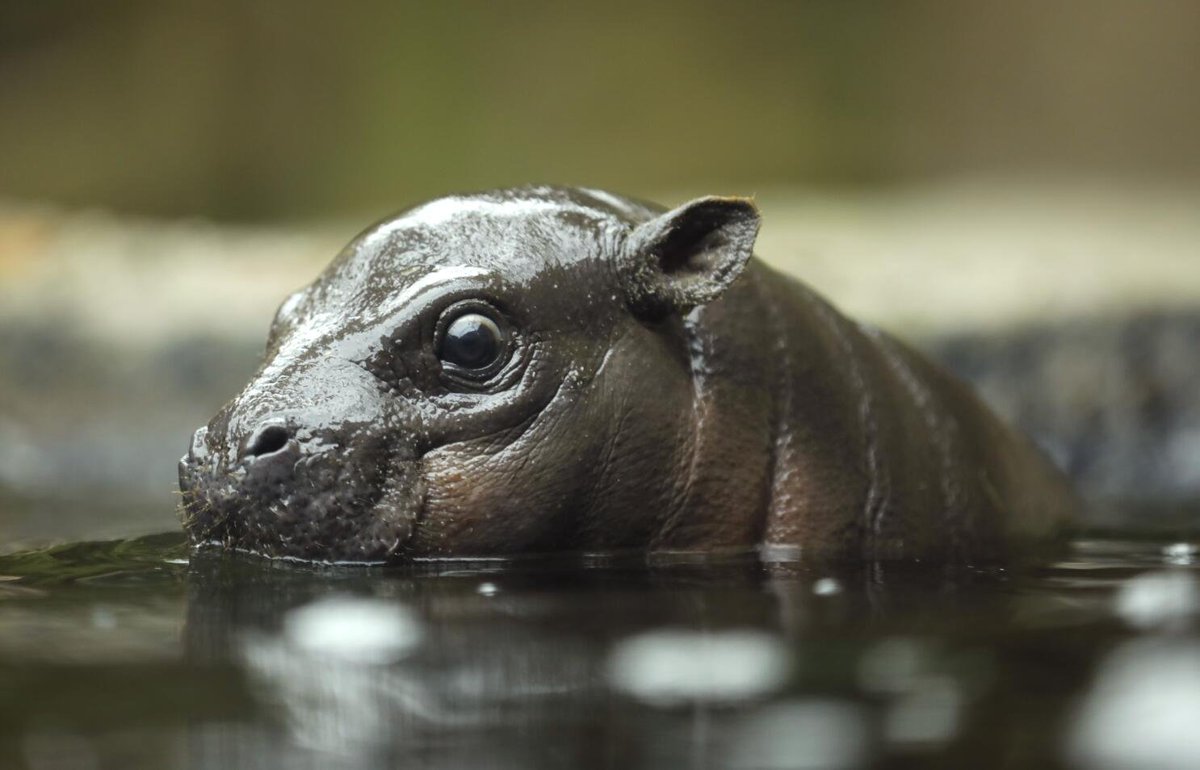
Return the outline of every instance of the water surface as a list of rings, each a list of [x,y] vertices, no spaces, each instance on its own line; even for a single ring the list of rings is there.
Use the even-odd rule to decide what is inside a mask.
[[[79,544],[0,556],[0,767],[312,768],[555,768],[1198,767],[1200,763],[1200,560],[1194,537],[1082,538],[1056,563],[1018,570],[877,564],[855,568],[763,563],[745,556],[696,561],[586,558],[429,564],[403,568],[313,568],[187,549],[178,534]]]

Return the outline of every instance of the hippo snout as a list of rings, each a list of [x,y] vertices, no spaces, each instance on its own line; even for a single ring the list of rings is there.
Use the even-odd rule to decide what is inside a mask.
[[[411,452],[403,451],[403,442],[386,440],[364,423],[314,428],[295,418],[269,418],[249,421],[249,428],[240,428],[241,422],[224,414],[195,432],[188,454],[180,461],[180,488],[183,495],[183,524],[195,542],[236,548],[272,556],[327,560],[383,561],[395,554],[412,534],[419,510],[420,490],[411,467],[415,462]],[[341,546],[332,554],[327,543],[338,542]]]
[[[198,498],[202,503],[210,504],[223,493],[236,494],[244,498],[246,507],[271,503],[287,494],[289,486],[295,486],[298,473],[304,473],[302,460],[319,453],[321,441],[313,439],[311,431],[302,431],[294,423],[281,420],[268,420],[247,431],[231,431],[223,436],[210,426],[201,427],[194,434],[189,452],[180,463],[180,482],[183,495]],[[303,442],[297,436],[303,433],[310,438]]]

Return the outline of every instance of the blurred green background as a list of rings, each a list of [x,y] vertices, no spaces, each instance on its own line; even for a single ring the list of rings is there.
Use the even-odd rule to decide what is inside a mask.
[[[445,191],[542,181],[585,184],[645,195],[680,190],[751,192],[787,185],[853,187],[902,184],[965,174],[1025,174],[1190,181],[1200,176],[1200,4],[1192,0],[810,1],[561,3],[538,0],[338,3],[208,0],[44,0],[0,4],[0,196],[102,206],[126,212],[252,220],[375,215]]]

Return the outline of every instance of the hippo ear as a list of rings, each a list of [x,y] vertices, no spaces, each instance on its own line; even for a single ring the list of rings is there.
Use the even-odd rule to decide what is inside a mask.
[[[705,197],[690,202],[638,226],[626,241],[622,258],[626,299],[633,312],[643,318],[659,318],[672,313],[682,314],[721,295],[741,273],[751,255],[760,220],[757,207],[747,198]]]

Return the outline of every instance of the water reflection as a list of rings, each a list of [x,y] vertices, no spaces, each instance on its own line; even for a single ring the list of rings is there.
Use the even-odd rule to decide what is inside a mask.
[[[1192,770],[1200,765],[1200,641],[1194,639],[1163,638],[1132,641],[1122,645],[1104,659],[1096,680],[1079,710],[1069,736],[1068,751],[1072,758],[1086,767],[1099,769],[1152,768],[1159,770]]]
[[[1177,569],[1152,571],[1132,577],[1120,586],[1114,601],[1116,614],[1131,625],[1145,630],[1183,628],[1191,625],[1200,614],[1200,583],[1194,574]]]
[[[1196,634],[1200,611],[1200,582],[1195,571],[1182,568],[1193,563],[1194,545],[1175,542],[1161,549],[1165,560],[1172,567],[1135,574],[1122,583],[1113,598],[1113,612],[1127,624],[1146,633],[1144,637],[1122,643],[1102,659],[1094,680],[1076,712],[1067,740],[1067,754],[1080,765],[1100,770],[1135,767],[1169,770],[1200,767],[1200,640]]]
[[[789,649],[776,637],[756,631],[738,630],[719,632],[700,632],[675,629],[664,629],[644,633],[621,641],[608,657],[608,682],[617,690],[649,704],[666,707],[697,702],[729,703],[763,697],[781,688],[789,674],[792,661]]]
[[[1163,547],[1163,554],[1167,563],[1183,566],[1194,564],[1200,554],[1200,546],[1194,543],[1182,542],[1176,542]]]
[[[467,564],[404,570],[305,570],[202,554],[192,564],[186,638],[191,660],[233,657],[249,670],[263,721],[260,730],[197,731],[192,738],[192,766],[252,766],[264,756],[285,757],[289,766],[392,766],[421,759],[431,766],[746,767],[858,767],[871,762],[883,745],[929,746],[954,739],[965,697],[960,680],[980,681],[954,644],[933,646],[912,640],[919,661],[902,662],[904,637],[880,636],[888,627],[903,630],[916,624],[935,636],[953,630],[966,617],[988,617],[1001,597],[993,592],[1003,572],[889,567],[858,569],[770,565],[744,560],[672,564],[658,568],[610,563],[591,568],[574,563]]]
[[[375,599],[329,597],[287,611],[279,634],[250,634],[244,643],[243,655],[248,668],[258,684],[260,696],[284,709],[293,742],[306,748],[345,753],[357,745],[369,749],[385,743],[393,727],[389,719],[393,702],[420,701],[420,693],[405,693],[389,667],[415,650],[421,638],[421,627],[412,613],[396,603]]]
[[[204,553],[180,567],[168,551],[121,560],[115,547],[0,558],[4,586],[21,589],[0,596],[0,764],[19,756],[17,766],[314,767],[856,768],[885,766],[1196,767],[1194,715],[1200,713],[1200,565],[1181,563],[1173,542],[1086,541],[1060,563],[1024,570],[879,565],[857,568],[734,560],[647,565],[622,560],[454,564],[398,570],[312,569]]]
[[[783,701],[769,705],[752,713],[738,725],[728,749],[717,766],[750,770],[847,770],[866,766],[874,756],[876,749],[876,734],[869,709],[852,702],[828,699],[808,699]]]

